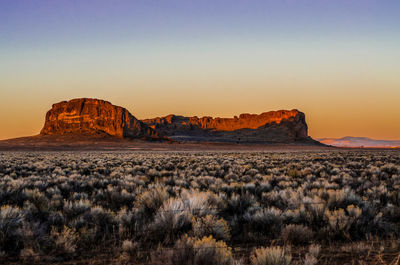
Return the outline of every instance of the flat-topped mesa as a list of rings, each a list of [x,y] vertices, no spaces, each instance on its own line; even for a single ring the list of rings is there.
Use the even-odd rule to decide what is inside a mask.
[[[154,130],[134,117],[129,111],[124,108],[114,105],[109,102],[103,100],[86,98],[80,98],[67,101],[63,101],[52,105],[52,109],[47,112],[44,126],[40,134],[45,135],[66,135],[70,134],[93,135],[108,135],[120,138],[150,138],[155,139],[159,138],[159,134]]]
[[[297,110],[281,110],[267,112],[260,114],[242,114],[233,118],[217,118],[207,117],[198,118],[197,116],[193,117],[187,117],[172,115],[150,119],[142,120],[142,121],[161,133],[176,140],[203,141],[242,142],[289,142],[307,140],[311,140],[308,136],[308,128],[305,119],[305,114]]]
[[[283,120],[287,120],[291,118],[294,118],[301,113],[296,110],[286,111],[288,110],[281,110],[279,111],[275,111],[265,112],[259,115],[255,114],[240,114],[239,117],[235,116],[234,118],[219,118],[205,117],[199,118],[195,116],[189,119],[189,123],[199,126],[204,129],[212,129],[224,131],[233,131],[246,128],[251,129],[256,129],[267,124],[275,122],[275,123],[280,124]]]

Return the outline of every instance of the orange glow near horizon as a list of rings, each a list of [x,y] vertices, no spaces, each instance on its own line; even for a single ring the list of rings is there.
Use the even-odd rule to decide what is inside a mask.
[[[159,72],[156,79],[145,76],[129,78],[123,75],[118,76],[112,75],[95,78],[83,74],[77,79],[67,79],[59,74],[40,73],[36,76],[22,75],[26,78],[18,78],[12,75],[0,80],[0,86],[7,89],[2,89],[0,109],[0,139],[4,139],[38,134],[44,123],[45,115],[53,103],[83,97],[97,98],[109,101],[113,104],[127,108],[138,119],[154,118],[173,114],[198,117],[207,116],[232,118],[242,113],[253,113],[258,114],[272,110],[297,109],[305,113],[310,136],[314,138],[360,136],[381,139],[400,140],[400,105],[398,101],[400,97],[400,77],[389,78],[389,73],[379,75],[370,73],[369,78],[353,77],[346,78],[333,76],[321,77],[321,73],[311,75],[301,75],[292,73],[292,79],[286,79],[280,75],[249,73],[244,73],[228,77],[225,69],[221,74],[216,73],[205,76],[199,73],[193,73],[174,78],[166,75],[167,70]]]
[[[228,49],[212,48],[204,44],[185,49],[155,46],[131,48],[125,45],[111,51],[106,47],[95,48],[83,46],[71,50],[69,55],[65,56],[62,49],[52,49],[39,52],[28,50],[22,54],[6,55],[4,61],[0,61],[0,72],[4,74],[0,81],[1,93],[0,116],[0,139],[38,134],[43,125],[45,114],[54,103],[74,98],[87,97],[103,99],[126,108],[139,119],[151,118],[173,114],[192,116],[232,117],[244,113],[258,113],[283,109],[297,109],[305,113],[310,135],[315,138],[353,136],[363,136],[378,139],[400,139],[400,63],[400,53],[381,47],[363,47],[361,43],[350,43],[344,48],[328,42],[321,46],[309,47],[304,44],[297,49],[284,43],[263,43],[259,45],[252,44],[248,47],[223,45]],[[203,53],[198,53],[196,48],[204,48]]]
[[[46,98],[31,92],[27,91],[28,96],[20,98],[8,96],[0,107],[0,119],[2,126],[0,133],[0,139],[28,136],[38,134],[44,123],[45,115],[53,103],[74,98],[75,91],[78,97],[91,97],[107,100],[114,104],[127,108],[138,119],[154,118],[173,114],[189,116],[209,116],[227,118],[240,115],[242,113],[252,113],[259,114],[267,111],[285,109],[297,109],[305,113],[310,136],[314,138],[324,138],[329,137],[340,138],[346,136],[360,136],[378,139],[400,140],[400,110],[394,96],[384,104],[380,103],[384,101],[383,96],[378,94],[369,98],[364,97],[358,101],[338,98],[334,96],[327,98],[310,97],[310,92],[303,95],[299,92],[291,91],[293,95],[289,98],[279,94],[279,90],[267,91],[260,91],[250,94],[246,94],[244,89],[238,89],[227,94],[215,89],[213,98],[208,96],[214,92],[203,88],[203,94],[190,96],[191,91],[180,90],[176,91],[161,91],[158,96],[145,93],[145,89],[122,96],[125,92],[114,93],[115,90],[109,93],[102,92],[97,95],[93,92],[83,95],[75,90],[63,96],[50,95]]]

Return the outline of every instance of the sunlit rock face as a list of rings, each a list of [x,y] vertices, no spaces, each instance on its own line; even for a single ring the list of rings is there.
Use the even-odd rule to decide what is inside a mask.
[[[233,142],[254,143],[267,143],[280,142],[278,143],[301,141],[313,141],[308,135],[308,128],[305,119],[305,114],[297,110],[280,110],[267,112],[260,114],[242,114],[233,118],[193,117],[188,117],[173,115],[151,119],[141,120],[145,123],[157,131],[175,140],[200,141]]]
[[[261,114],[242,114],[233,118],[193,117],[186,117],[174,115],[139,121],[125,108],[113,105],[109,102],[97,99],[79,98],[54,104],[46,115],[45,124],[41,132],[42,135],[107,135],[122,138],[165,139],[169,138],[180,141],[215,142],[248,143],[275,143],[314,142],[308,135],[308,130],[304,113],[297,110],[283,110],[266,112]]]
[[[43,135],[64,135],[71,134],[94,135],[108,135],[120,138],[158,138],[159,136],[157,132],[142,122],[138,120],[124,108],[114,105],[109,102],[97,99],[81,98],[68,101],[64,101],[54,104],[51,109],[47,112],[44,126],[40,133]]]

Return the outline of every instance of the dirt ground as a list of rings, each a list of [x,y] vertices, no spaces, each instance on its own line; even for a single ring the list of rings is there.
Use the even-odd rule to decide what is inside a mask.
[[[230,143],[180,142],[175,141],[166,142],[135,140],[127,140],[109,137],[75,136],[43,136],[39,135],[37,136],[16,138],[7,140],[0,141],[0,151],[73,151],[80,150],[119,151],[210,151],[305,151],[338,150],[338,148],[322,145],[315,145],[307,143],[296,143],[284,144],[280,143],[258,144],[234,144]]]

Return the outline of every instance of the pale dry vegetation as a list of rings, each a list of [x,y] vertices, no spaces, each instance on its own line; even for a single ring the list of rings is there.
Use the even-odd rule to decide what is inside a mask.
[[[360,151],[244,153],[203,152],[169,153],[63,152],[35,153],[9,152],[0,153],[0,259],[7,262],[66,262],[97,258],[120,264],[325,264],[354,260],[358,262],[389,264],[399,254],[400,210],[400,152],[387,151]]]

